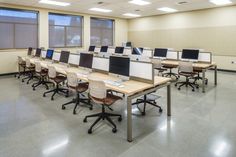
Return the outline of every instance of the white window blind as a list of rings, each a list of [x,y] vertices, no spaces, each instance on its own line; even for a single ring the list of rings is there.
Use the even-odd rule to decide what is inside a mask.
[[[114,20],[108,19],[91,18],[91,22],[90,27],[91,27],[90,31],[90,45],[101,46],[113,46],[114,30]]]
[[[37,47],[38,45],[38,12],[32,11],[14,9],[2,8],[0,8],[0,49],[24,48],[33,47]]]
[[[49,46],[53,48],[54,47],[78,47],[82,46],[82,25],[83,17],[81,16],[67,15],[61,14],[49,13]]]

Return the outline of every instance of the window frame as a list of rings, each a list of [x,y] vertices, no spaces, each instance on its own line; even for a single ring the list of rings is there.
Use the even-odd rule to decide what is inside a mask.
[[[90,17],[90,45],[97,46],[114,46],[115,44],[115,19],[104,18],[94,17]],[[109,20],[112,21],[112,44],[110,45],[102,45],[102,43],[99,44],[101,45],[95,45],[91,44],[91,34],[92,28],[91,21],[92,19],[97,20],[101,20],[105,21]]]
[[[49,44],[48,42],[50,48],[82,48],[84,43],[84,16],[71,14],[56,13],[54,12],[48,12],[48,27],[49,25],[48,29],[49,33],[48,34],[48,40]],[[50,20],[49,18],[50,14],[53,15],[69,16],[69,17],[73,16],[80,17],[81,19],[81,27],[77,26],[72,26],[56,25],[50,25]],[[64,37],[65,41],[64,39],[64,47],[58,46],[51,46],[50,44],[50,26],[59,27],[64,27],[64,32],[65,32]],[[81,28],[81,45],[79,46],[67,46],[67,28]]]
[[[33,26],[31,25],[36,25],[37,31],[36,46],[37,48],[39,45],[39,18],[40,14],[39,11],[35,10],[22,9],[14,8],[4,7],[0,7],[0,9],[5,10],[16,11],[25,12],[30,13],[28,12],[35,13],[37,17],[37,23],[35,24],[30,23],[16,22],[0,22],[2,24],[12,24],[13,26],[13,47],[9,48],[0,48],[0,50],[17,50],[15,49],[23,50],[28,48],[29,47],[23,48],[16,48],[16,44],[15,40],[16,34],[16,25],[19,24],[25,24],[29,25]]]

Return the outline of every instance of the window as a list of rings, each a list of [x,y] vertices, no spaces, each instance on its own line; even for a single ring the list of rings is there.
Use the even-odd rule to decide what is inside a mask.
[[[114,30],[113,32],[114,26],[114,20],[107,19],[91,18],[91,22],[90,45],[101,46],[112,46],[113,44],[113,38]]]
[[[82,46],[82,22],[83,18],[80,16],[69,15],[59,14],[49,13],[49,46],[53,48],[60,47],[73,47]]]
[[[35,47],[39,46],[38,45],[38,12],[32,11],[20,10],[14,9],[0,8],[0,49],[22,48]]]

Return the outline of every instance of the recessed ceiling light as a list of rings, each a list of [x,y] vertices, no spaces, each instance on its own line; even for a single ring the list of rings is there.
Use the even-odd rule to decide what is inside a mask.
[[[216,5],[225,5],[233,3],[229,0],[210,0],[210,2]]]
[[[139,5],[146,5],[150,4],[150,2],[142,0],[133,0],[128,2],[134,4]]]
[[[49,4],[52,5],[64,6],[68,6],[71,4],[66,2],[61,2],[50,0],[40,0],[39,3]]]
[[[164,7],[156,9],[158,10],[166,12],[176,12],[178,10],[171,8],[167,7]]]
[[[88,10],[94,11],[107,13],[110,12],[112,12],[112,10],[99,8],[92,8]]]
[[[129,13],[126,13],[122,15],[126,16],[135,17],[140,17],[141,15]]]

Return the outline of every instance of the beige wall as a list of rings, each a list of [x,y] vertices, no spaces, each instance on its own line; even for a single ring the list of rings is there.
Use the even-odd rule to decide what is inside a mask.
[[[49,37],[48,24],[48,12],[68,13],[71,14],[80,15],[84,16],[84,20],[83,43],[83,47],[73,48],[69,49],[65,49],[72,51],[70,52],[75,52],[78,50],[86,50],[88,47],[90,43],[90,17],[95,17],[95,16],[92,15],[82,14],[71,12],[56,11],[46,9],[34,8],[25,7],[2,4],[0,2],[0,7],[9,7],[22,9],[26,9],[35,10],[39,11],[39,47],[43,47],[48,48],[49,40],[48,35]],[[26,50],[0,50],[0,56],[1,54],[0,61],[0,74],[15,72],[17,71],[17,64],[16,60],[18,55],[26,55]],[[115,28],[114,33],[115,31],[114,45],[121,45],[122,43],[127,41],[128,22],[125,19],[113,18],[115,21]],[[109,17],[101,17],[104,18],[111,18]],[[100,17],[101,16],[96,16],[96,17]]]
[[[213,58],[217,63],[220,68],[224,69],[235,70],[235,65],[230,62],[235,61],[236,53],[236,19],[235,21],[236,13],[236,6],[227,7],[212,9],[195,11],[164,15],[147,17],[130,20],[129,21],[128,39],[136,46],[151,47],[151,48],[158,47],[164,47],[173,48],[177,50],[180,50],[184,48],[200,48],[209,51],[213,52],[214,57]]]

